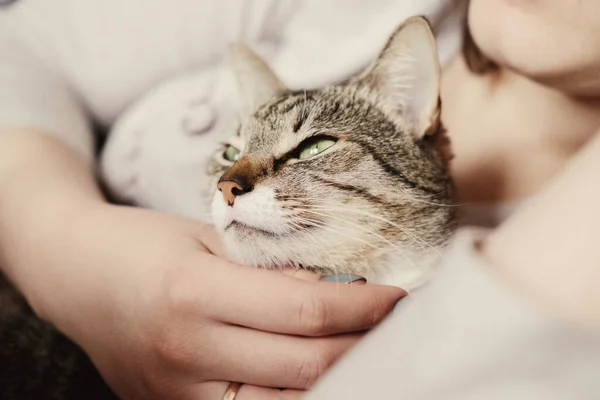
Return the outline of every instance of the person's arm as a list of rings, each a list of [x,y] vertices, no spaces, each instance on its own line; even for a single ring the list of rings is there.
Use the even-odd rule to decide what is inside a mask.
[[[302,389],[309,387],[331,363],[360,337],[358,332],[376,325],[403,293],[400,289],[366,285],[333,287],[330,283],[301,280],[276,272],[236,266],[220,257],[219,240],[210,228],[197,222],[151,211],[107,204],[98,189],[92,166],[92,142],[85,113],[65,77],[28,51],[28,41],[16,45],[20,36],[11,30],[8,15],[0,12],[0,159],[0,267],[38,313],[85,349],[113,389],[124,399],[221,399],[228,381],[245,382],[237,400],[262,400],[298,397],[298,390],[287,390],[283,394],[271,387]],[[0,361],[0,368],[11,368]]]
[[[59,295],[74,292],[77,288],[63,288],[55,286],[60,270],[50,272],[50,268],[68,268],[68,265],[54,265],[50,263],[40,272],[40,261],[44,259],[44,252],[56,250],[66,252],[73,249],[55,249],[67,233],[83,216],[86,209],[103,204],[103,200],[88,162],[80,156],[49,135],[32,129],[15,129],[0,130],[0,266],[8,276],[27,296],[28,300],[36,311],[46,317],[50,317],[49,310],[57,310],[65,300]],[[56,319],[54,323],[61,324]]]
[[[600,277],[600,184],[597,179],[600,168],[600,135],[598,135],[538,197],[491,234],[465,231],[460,233],[441,266],[440,274],[428,285],[400,304],[388,320],[373,332],[330,372],[306,398],[312,400],[342,398],[347,400],[371,398],[436,399],[590,399],[600,397],[600,381],[596,378],[600,365],[600,292],[597,288]]]
[[[263,271],[234,265],[214,255],[219,253],[219,241],[209,228],[196,222],[144,210],[106,204],[95,186],[93,175],[80,157],[51,137],[36,132],[15,130],[0,132],[0,265],[23,292],[38,314],[53,323],[87,351],[110,384],[125,398],[218,398],[228,380],[245,382],[244,392],[249,400],[279,398],[277,391],[259,386],[305,389],[343,352],[358,340],[359,334],[330,336],[369,329],[385,315],[403,292],[398,289],[367,285],[333,287],[331,283],[307,282],[273,271]]]

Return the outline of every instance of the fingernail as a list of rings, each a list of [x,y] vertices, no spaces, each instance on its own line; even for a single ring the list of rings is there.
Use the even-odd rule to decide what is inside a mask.
[[[334,274],[332,275],[328,275],[321,277],[320,281],[328,282],[332,282],[346,284],[353,284],[351,283],[362,284],[367,283],[367,279],[359,275],[349,274]]]

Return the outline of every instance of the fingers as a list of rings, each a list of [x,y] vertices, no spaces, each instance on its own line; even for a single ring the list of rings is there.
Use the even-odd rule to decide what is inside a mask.
[[[323,338],[307,338],[269,333],[236,326],[224,326],[202,333],[201,341],[212,343],[210,353],[220,355],[207,361],[207,351],[198,346],[198,357],[203,357],[203,363],[210,363],[205,368],[215,378],[248,383],[268,387],[281,387],[299,389],[307,389],[341,356],[361,338],[360,334],[341,335]]]
[[[309,282],[317,282],[321,279],[321,275],[303,269],[293,268],[288,268],[281,271],[283,274],[302,280]]]
[[[202,245],[206,247],[212,254],[225,258],[228,256],[224,248],[221,238],[217,233],[212,226],[207,225],[203,224],[196,224],[195,227],[197,230],[196,234],[200,239]]]
[[[345,284],[322,282],[308,282],[274,271],[268,271],[236,266],[218,259],[221,264],[216,268],[211,268],[211,286],[205,289],[203,293],[194,292],[202,303],[210,302],[210,306],[203,305],[205,312],[215,319],[226,323],[240,325],[256,329],[272,332],[306,336],[319,336],[358,331],[369,329],[381,321],[392,309],[397,300],[407,294],[401,289],[389,286]],[[204,276],[197,276],[200,282],[205,281]],[[204,274],[199,270],[198,275]]]
[[[345,284],[356,284],[358,285],[366,283],[366,279],[362,276],[350,274],[344,274],[328,275],[324,276],[302,269],[297,268],[293,269],[288,268],[281,271],[284,274],[298,279],[303,280],[310,282],[316,282],[320,281],[333,282]]]
[[[367,285],[349,285],[330,283],[299,284],[293,281],[280,281],[276,287],[262,287],[263,283],[257,283],[255,287],[256,293],[249,293],[250,287],[239,293],[237,299],[238,307],[224,307],[219,315],[222,321],[267,331],[306,336],[323,336],[341,333],[354,332],[370,329],[381,321],[392,309],[394,304],[405,293],[396,288]]]
[[[238,391],[235,400],[298,400],[304,392],[295,390],[281,390],[244,384]],[[197,400],[221,400],[230,382],[209,382],[197,385],[193,390],[190,399]]]

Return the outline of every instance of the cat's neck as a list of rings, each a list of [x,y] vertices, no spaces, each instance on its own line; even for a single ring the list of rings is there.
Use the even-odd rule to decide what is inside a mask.
[[[374,270],[372,275],[366,277],[369,283],[401,287],[409,293],[418,288],[428,281],[434,273],[440,259],[443,255],[445,250],[443,246],[435,248],[428,248],[421,252],[413,253],[406,251],[395,251],[391,253],[384,259],[376,270]]]
[[[456,182],[459,201],[473,201],[496,202],[520,199],[532,195],[563,166],[566,161],[583,145],[587,142],[600,126],[600,101],[591,99],[577,99],[506,70],[477,77],[469,71],[460,56],[445,70],[442,83],[443,119],[450,137],[455,158],[452,164],[452,172]]]

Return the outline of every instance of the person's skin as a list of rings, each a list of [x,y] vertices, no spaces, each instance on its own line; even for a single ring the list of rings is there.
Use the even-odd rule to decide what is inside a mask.
[[[582,370],[569,372],[578,360],[583,369],[597,363],[598,352],[593,350],[600,331],[600,295],[596,285],[600,280],[598,241],[600,186],[596,183],[600,166],[600,135],[597,135],[539,195],[528,208],[511,219],[485,242],[483,255],[488,258],[489,271],[459,278],[454,288],[440,288],[441,281],[431,287],[421,300],[408,304],[362,342],[308,393],[305,400],[356,399],[493,399],[598,398],[590,381],[582,378]],[[468,284],[482,284],[495,294],[478,300],[477,293],[482,293],[482,287],[469,289]],[[589,356],[581,352],[578,341],[589,346]],[[461,267],[446,265],[460,274]],[[483,356],[473,355],[473,351],[483,351]],[[496,280],[495,285],[486,281],[490,278]],[[570,396],[565,395],[571,382]],[[565,378],[559,377],[561,370]]]
[[[513,138],[513,147],[529,143],[526,148],[504,160],[511,165],[508,181],[530,180],[510,195],[517,197],[535,193],[539,187],[545,188],[533,202],[491,234],[483,244],[483,253],[494,267],[531,297],[541,302],[557,312],[578,322],[600,326],[600,293],[595,286],[600,280],[597,233],[600,222],[598,172],[600,168],[600,138],[597,134],[600,126],[600,3],[594,0],[554,0],[542,1],[472,0],[469,11],[470,25],[474,39],[484,54],[504,67],[499,77],[488,76],[488,101],[482,107],[489,106],[491,116],[497,116],[498,129],[481,135],[494,135],[499,143],[503,134]],[[536,161],[543,157],[546,162],[540,161],[537,179],[533,178]],[[563,169],[556,177],[553,172]],[[502,125],[501,114],[506,117]],[[512,123],[516,119],[521,125]]]
[[[319,377],[341,354],[358,340],[362,332],[375,326],[405,293],[397,288],[369,285],[343,285],[321,282],[312,274],[286,274],[241,267],[223,259],[218,240],[211,228],[196,222],[147,210],[110,205],[105,202],[96,184],[90,167],[74,153],[48,135],[30,130],[16,129],[0,133],[0,266],[24,294],[38,315],[52,322],[87,351],[108,382],[123,399],[220,399],[229,381],[245,382],[236,400],[295,399]],[[297,389],[281,391],[269,388]]]
[[[88,350],[109,381],[126,398],[220,399],[226,383],[203,382],[207,379],[240,381],[278,386],[302,389],[312,382],[325,363],[336,358],[349,343],[347,337],[309,339],[283,366],[270,364],[272,340],[264,350],[237,340],[235,357],[226,368],[241,368],[239,376],[211,376],[206,372],[223,360],[217,344],[225,337],[224,326],[234,338],[248,331],[231,325],[247,314],[243,312],[224,322],[209,312],[217,306],[244,307],[248,299],[236,297],[251,281],[256,293],[284,294],[309,291],[288,305],[280,300],[257,306],[255,322],[280,312],[291,317],[290,326],[271,329],[286,334],[299,330],[299,311],[329,304],[326,315],[340,317],[342,329],[316,329],[325,333],[371,326],[374,309],[385,314],[401,291],[366,286],[329,290],[320,284],[293,281],[291,277],[241,269],[210,255],[199,242],[214,250],[204,229],[191,222],[141,210],[124,209],[105,205],[96,190],[89,170],[70,152],[38,134],[0,135],[0,263],[24,292],[39,314],[55,323]],[[475,41],[484,52],[505,67],[497,74],[475,77],[458,60],[444,73],[444,119],[454,146],[453,172],[462,202],[519,200],[538,192],[594,134],[600,123],[594,97],[598,94],[600,3],[593,0],[546,1],[472,0],[470,17]],[[490,236],[483,245],[484,256],[511,281],[529,295],[579,321],[596,322],[600,295],[593,285],[599,279],[594,238],[600,222],[597,181],[600,146],[591,142],[579,159],[536,200],[537,207],[524,209]],[[286,398],[298,395],[244,385],[237,400]],[[183,299],[169,299],[181,281],[192,293],[184,290]],[[240,353],[254,356],[249,366],[239,361]],[[202,297],[203,290],[220,292],[215,298]],[[238,281],[241,273],[251,275],[246,281]],[[257,371],[263,371],[260,377],[248,378]],[[252,330],[258,336],[273,335]],[[112,254],[105,249],[121,249]]]
[[[500,66],[499,71],[479,76],[469,72],[461,56],[445,71],[443,84],[444,117],[454,149],[453,174],[458,186],[459,202],[498,202],[523,200],[538,193],[535,199],[492,233],[483,243],[482,252],[491,264],[527,294],[554,310],[583,323],[600,324],[600,292],[594,287],[600,277],[597,236],[600,219],[600,187],[597,183],[600,169],[600,138],[596,138],[600,125],[600,32],[600,2],[593,0],[510,1],[506,0],[472,0],[469,9],[469,20],[473,38],[482,52]]]
[[[549,0],[545,1],[509,0],[471,0],[469,19],[474,39],[483,53],[500,64],[500,71],[482,76],[471,74],[460,55],[443,73],[443,118],[453,145],[453,175],[457,183],[460,202],[497,202],[529,200],[525,205],[480,243],[481,254],[502,285],[510,285],[521,298],[578,331],[584,328],[600,329],[600,258],[598,235],[600,224],[600,107],[600,34],[600,2],[593,0]],[[377,363],[391,365],[407,361],[403,346],[391,346],[395,332],[388,330],[373,344],[385,349],[383,357],[373,357],[373,346],[362,346],[354,354],[354,359],[362,359],[364,363],[340,363],[336,379],[324,379],[318,389],[308,395],[309,399],[332,399],[339,395],[339,382],[346,377],[362,376],[351,387],[379,398],[396,398],[402,394],[402,378],[389,369],[389,379],[370,379],[365,366]],[[470,387],[450,387],[469,394]],[[520,326],[506,326],[513,329],[518,337]],[[467,329],[479,329],[474,325]]]
[[[443,120],[449,132],[455,157],[452,161],[452,173],[458,188],[458,202],[500,202],[523,199],[537,192],[594,133],[600,125],[600,56],[600,3],[592,0],[558,0],[538,1],[516,0],[471,0],[469,8],[469,21],[473,38],[482,52],[501,66],[500,71],[478,76],[468,70],[462,58],[458,56],[444,72],[442,84]]]
[[[594,137],[568,164],[525,210],[517,214],[489,236],[483,244],[483,254],[495,268],[510,283],[534,301],[558,316],[566,318],[572,323],[600,329],[600,292],[597,287],[600,280],[600,254],[598,250],[598,229],[600,225],[600,186],[597,181],[600,168],[600,130]]]

